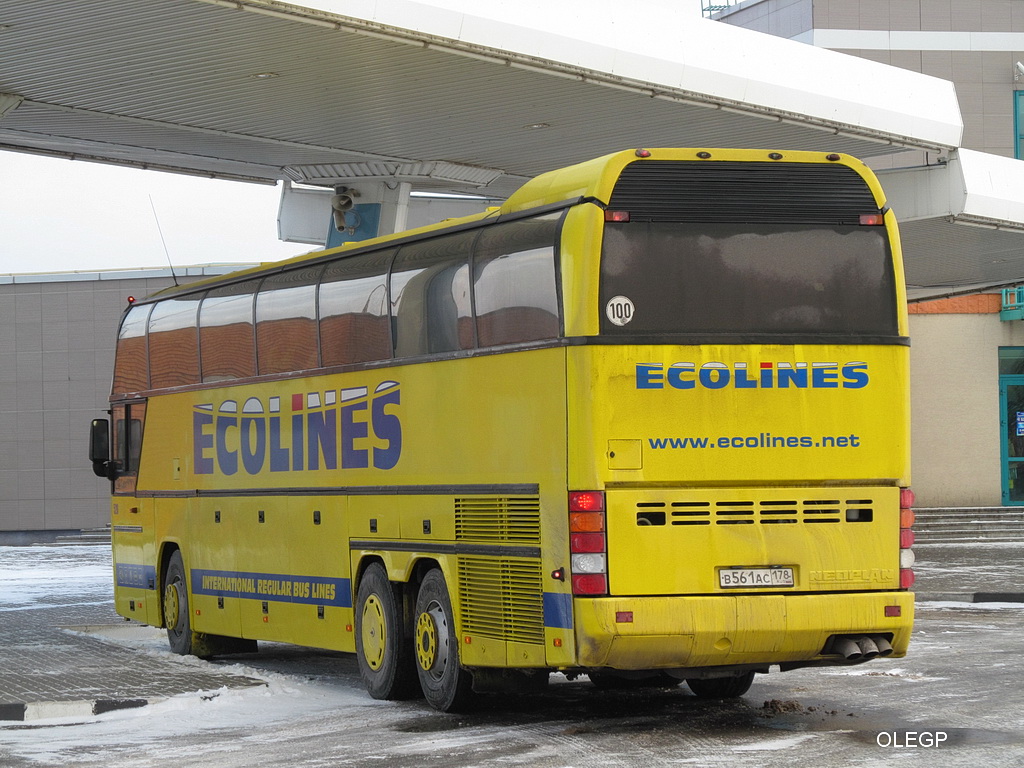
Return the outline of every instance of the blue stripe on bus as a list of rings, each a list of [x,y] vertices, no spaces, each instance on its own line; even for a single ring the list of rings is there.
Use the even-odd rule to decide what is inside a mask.
[[[191,586],[193,594],[223,597],[234,597],[264,601],[284,602],[352,608],[350,580],[346,578],[337,578],[196,569],[191,570]]]
[[[123,587],[150,590],[156,590],[156,567],[138,564],[118,563],[115,566],[115,579],[117,587]]]
[[[544,622],[545,627],[570,629],[573,627],[572,610],[572,598],[571,594],[545,592],[543,596]]]

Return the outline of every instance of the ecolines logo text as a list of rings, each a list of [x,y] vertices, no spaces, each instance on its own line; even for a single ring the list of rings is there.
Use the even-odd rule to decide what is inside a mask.
[[[636,389],[662,389],[667,386],[676,389],[724,389],[729,387],[738,389],[833,388],[857,389],[865,387],[869,383],[868,364],[860,360],[842,364],[831,362],[762,362],[755,368],[742,361],[730,365],[720,362],[706,362],[700,365],[692,362],[677,362],[667,367],[662,364],[636,364]]]
[[[274,472],[368,468],[391,469],[398,463],[402,447],[402,428],[400,418],[391,410],[400,404],[399,382],[384,381],[371,394],[367,387],[294,394],[284,400],[291,408],[282,412],[282,397],[273,396],[263,400],[253,397],[246,400],[239,411],[238,402],[233,400],[197,405],[193,411],[194,473],[234,475],[239,471],[253,476],[267,470]]]

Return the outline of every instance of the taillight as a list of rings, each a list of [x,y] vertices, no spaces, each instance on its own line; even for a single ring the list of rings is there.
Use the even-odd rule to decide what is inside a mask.
[[[584,491],[569,493],[569,515],[571,567],[571,579],[573,594],[592,596],[604,595],[608,593],[607,571],[605,513],[604,493],[597,491]]]
[[[906,590],[912,586],[915,580],[915,576],[912,568],[916,559],[912,548],[915,538],[911,528],[915,520],[915,515],[911,508],[915,501],[914,493],[908,488],[900,488],[899,542],[900,550],[899,565],[900,589]]]

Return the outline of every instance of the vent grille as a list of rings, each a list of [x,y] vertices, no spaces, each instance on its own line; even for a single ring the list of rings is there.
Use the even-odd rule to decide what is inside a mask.
[[[470,541],[496,543],[540,544],[540,497],[493,497],[489,498],[455,498],[455,536],[457,541]]]
[[[866,182],[850,167],[838,164],[765,162],[668,161],[632,162],[624,169],[609,201],[609,208],[630,211],[630,221],[725,223],[741,221],[745,223],[794,223],[827,225],[858,224],[860,214],[878,212],[878,207]]]
[[[875,503],[873,499],[839,499],[822,497],[813,499],[785,499],[698,501],[646,501],[636,503],[637,526],[670,525],[676,526],[743,525],[828,524],[833,523],[871,523],[874,518]]]
[[[539,645],[544,645],[544,621],[541,567],[537,560],[463,556],[459,558],[459,585],[463,632],[500,640]]]

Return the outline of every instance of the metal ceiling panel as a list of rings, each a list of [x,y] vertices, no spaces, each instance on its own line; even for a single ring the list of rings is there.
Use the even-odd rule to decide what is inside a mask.
[[[360,162],[447,163],[478,168],[492,183],[474,190],[501,197],[538,173],[630,146],[763,146],[848,152],[862,157],[896,151],[892,132],[904,129],[899,120],[872,128],[851,124],[848,131],[772,116],[756,103],[745,109],[735,73],[717,78],[713,61],[682,63],[680,50],[651,51],[645,56],[611,47],[604,31],[576,41],[572,26],[552,36],[540,15],[516,24],[398,0],[333,2],[334,13],[266,0],[134,0],[128,4],[96,0],[5,0],[0,7],[0,92],[22,100],[0,117],[0,148],[68,155],[205,174],[266,180],[306,178],[324,184],[323,169]],[[525,49],[538,40],[570,60],[509,60],[499,44]],[[722,57],[723,66],[751,55],[748,33],[694,18],[718,34],[739,35],[745,48]],[[839,55],[766,37],[766,43],[812,57]],[[657,79],[706,81],[709,93],[667,87]],[[866,90],[837,99],[835,109],[873,96]],[[750,90],[764,89],[768,63],[762,62]],[[440,38],[435,30],[451,28],[456,37]],[[933,137],[907,145],[934,145]],[[382,12],[394,25],[374,20]],[[446,189],[465,190],[456,179]],[[445,188],[436,178],[428,188]],[[651,83],[636,79],[647,71]],[[593,70],[604,61],[608,72]]]

